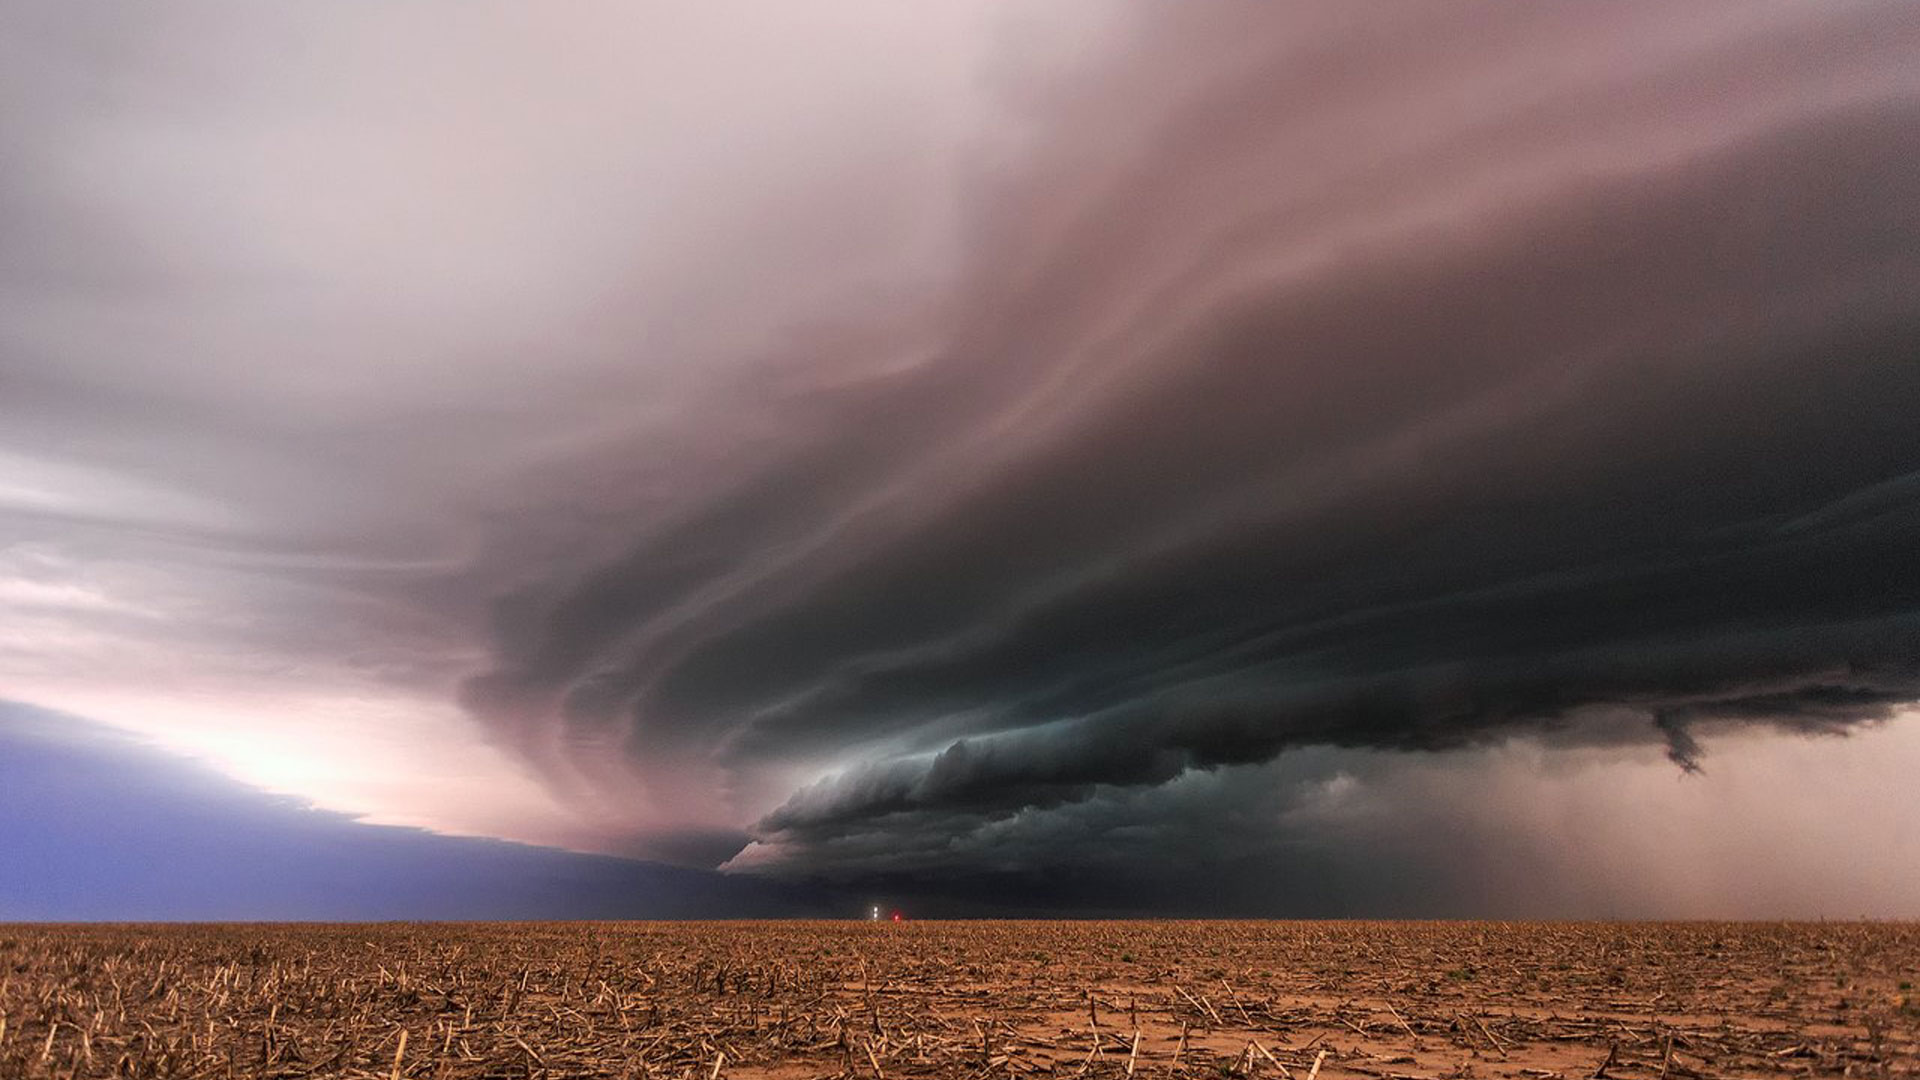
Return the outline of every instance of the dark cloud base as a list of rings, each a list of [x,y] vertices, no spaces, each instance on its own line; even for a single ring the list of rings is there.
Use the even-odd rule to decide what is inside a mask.
[[[845,870],[859,837],[912,850],[1024,812],[1064,808],[1311,746],[1431,752],[1555,730],[1604,714],[1608,739],[1662,743],[1681,768],[1698,768],[1702,721],[1821,733],[1887,717],[1920,696],[1920,291],[1920,106],[1909,96],[1764,120],[1729,105],[1728,130],[1684,152],[1630,153],[1477,202],[1454,147],[1426,150],[1436,187],[1396,163],[1359,174],[1351,206],[1337,189],[1289,190],[1291,95],[1280,37],[1238,77],[1192,89],[1161,127],[1071,105],[1054,122],[1137,131],[1138,143],[1081,176],[1085,201],[1033,250],[983,248],[946,352],[887,383],[796,403],[793,440],[775,463],[566,590],[514,598],[495,673],[468,686],[470,702],[497,725],[620,731],[634,758],[691,759],[737,776],[780,762],[819,762],[833,771],[759,820],[756,871],[805,875],[815,859]],[[1545,118],[1490,112],[1481,149],[1529,167],[1535,137],[1575,160],[1612,125],[1660,125],[1596,94]],[[1172,33],[1115,66],[1122,91],[1154,85],[1158,62],[1212,42],[1221,26],[1175,20]],[[1048,865],[1040,851],[999,875],[988,850],[954,853],[955,878],[987,895]],[[982,209],[981,236],[1005,239],[1027,189],[1061,180],[1045,158]],[[1710,92],[1759,95],[1759,69],[1733,64],[1713,87],[1633,86],[1679,112]],[[1882,74],[1883,57],[1838,51],[1856,13],[1806,27],[1824,64]],[[1458,201],[1462,209],[1371,239],[1366,224],[1422,200]],[[1390,34],[1383,45],[1346,44],[1360,62],[1419,47]],[[893,888],[884,853],[874,851],[873,884]]]
[[[142,722],[328,728],[334,777],[359,738],[403,748],[335,797],[416,800],[411,819],[520,833],[672,862],[954,904],[1185,911],[1192,878],[1249,883],[1214,910],[1394,912],[1409,888],[1448,911],[1492,910],[1462,875],[1420,848],[1390,859],[1417,889],[1325,846],[1327,793],[1353,778],[1371,805],[1416,818],[1391,778],[1540,745],[1712,773],[1719,738],[1856,732],[1920,702],[1920,8],[1895,0],[1409,6],[1401,3],[1010,6],[998,32],[971,5],[845,0],[779,19],[618,3],[561,23],[493,8],[442,20],[313,5],[232,19],[185,8],[104,21],[39,2],[0,15],[0,128],[26,165],[0,178],[0,334],[0,620],[0,678],[12,694],[94,715],[151,707]],[[522,808],[459,806],[519,765],[551,789]],[[1464,782],[1434,788],[1461,815],[1479,798]]]

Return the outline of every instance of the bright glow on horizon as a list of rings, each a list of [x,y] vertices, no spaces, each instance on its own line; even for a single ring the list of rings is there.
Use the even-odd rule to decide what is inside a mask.
[[[96,720],[135,735],[157,747],[197,759],[242,782],[376,824],[415,827],[452,835],[486,836],[578,850],[610,850],[609,838],[564,805],[504,753],[472,738],[469,719],[445,702],[306,696],[278,690],[231,697],[176,698],[125,691],[73,691],[27,687],[23,696],[46,707]]]

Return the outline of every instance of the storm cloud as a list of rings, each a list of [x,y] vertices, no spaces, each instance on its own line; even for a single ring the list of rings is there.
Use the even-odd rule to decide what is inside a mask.
[[[0,193],[0,219],[29,238],[0,259],[9,316],[5,453],[34,461],[1,490],[11,587],[48,627],[4,654],[50,705],[85,707],[50,632],[107,642],[172,625],[224,693],[270,693],[277,674],[440,715],[424,754],[460,742],[515,764],[554,817],[539,839],[839,885],[1065,895],[1034,875],[1078,865],[1092,892],[1234,865],[1307,859],[1334,776],[1396,806],[1393,778],[1565,755],[1712,769],[1716,739],[1845,733],[1920,702],[1920,18],[1902,2],[1560,6],[1222,3],[1021,15],[955,3],[908,15],[854,2],[811,16],[650,14],[598,21],[676,43],[638,73],[600,34],[536,26],[493,9],[401,30],[421,66],[398,80],[372,14],[305,16],[367,74],[364,90],[309,56],[279,74],[233,60],[205,78],[263,91],[237,107],[171,66],[152,78],[188,119],[171,129],[111,88],[47,91],[121,47],[151,62],[208,14],[132,31],[36,22],[81,57],[15,76],[75,111],[62,122],[16,105],[8,132],[58,148],[93,188],[22,169]],[[241,164],[228,205],[200,195],[200,152]],[[88,155],[140,163],[162,194],[124,189]],[[252,19],[253,47],[292,38]],[[1434,782],[1458,806],[1473,785]]]
[[[901,811],[1040,807],[1313,746],[1449,748],[1605,706],[1624,707],[1691,765],[1697,716],[1820,730],[1883,716],[1916,697],[1915,440],[1920,219],[1910,42],[1864,48],[1883,10],[1797,12],[1770,28],[1648,11],[1505,13],[1492,23],[1421,15],[1294,18],[1216,9],[1168,18],[1089,100],[1061,105],[1060,141],[980,208],[982,237],[942,341],[912,369],[797,404],[820,418],[788,438],[776,460],[550,599],[470,697],[520,723],[617,732],[635,759],[684,751],[731,774],[794,757],[858,760],[760,819],[762,833],[787,841]],[[1230,43],[1227,74],[1200,81],[1168,72]],[[1043,193],[1070,185],[1081,197],[1035,217]],[[1567,69],[1538,69],[1550,48]]]

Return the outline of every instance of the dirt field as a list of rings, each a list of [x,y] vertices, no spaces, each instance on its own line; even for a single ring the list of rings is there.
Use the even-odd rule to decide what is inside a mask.
[[[1913,924],[1073,923],[855,923],[220,926],[0,926],[0,1077],[467,1077],[858,1078],[1059,1076],[1482,1077],[1920,1076],[1920,927]]]

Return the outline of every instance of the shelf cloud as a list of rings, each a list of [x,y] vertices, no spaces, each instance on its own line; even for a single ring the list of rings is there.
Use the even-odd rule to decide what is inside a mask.
[[[230,700],[296,686],[319,716],[349,698],[383,739],[464,758],[449,793],[487,769],[527,785],[520,836],[785,879],[986,894],[1060,864],[1150,885],[1315,834],[1336,780],[1397,807],[1393,776],[1427,777],[1436,798],[1472,800],[1471,770],[1612,757],[1712,773],[1717,739],[1842,734],[1895,717],[1920,697],[1920,63],[1920,16],[1902,2],[1572,6],[1189,4],[1121,14],[1076,4],[1037,14],[847,2],[806,16],[609,8],[568,29],[479,8],[412,26],[362,8],[237,20],[228,40],[201,41],[213,9],[145,14],[131,31],[28,5],[40,54],[0,80],[55,104],[0,114],[0,132],[33,151],[0,189],[5,346],[0,348],[0,601],[38,629],[0,643],[22,699],[92,713],[138,705],[97,685],[159,671],[185,695]],[[517,833],[453,793],[406,819],[498,835]]]

